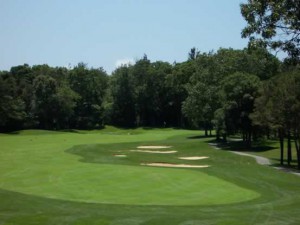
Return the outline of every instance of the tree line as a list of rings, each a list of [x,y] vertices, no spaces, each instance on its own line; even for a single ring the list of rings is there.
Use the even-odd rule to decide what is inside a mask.
[[[61,67],[54,68],[47,65],[36,65],[31,67],[26,64],[14,67],[7,71],[0,72],[0,91],[1,95],[0,104],[0,130],[7,131],[19,129],[37,128],[44,129],[61,129],[78,128],[82,129],[97,128],[103,126],[103,116],[104,112],[102,103],[104,98],[108,83],[108,77],[106,73],[103,69],[88,69],[82,62],[72,69]]]
[[[46,65],[38,65],[30,66],[26,64],[13,67],[8,71],[0,71],[0,128],[2,132],[28,128],[51,129],[95,129],[100,128],[107,124],[124,127],[179,127],[204,129],[207,136],[212,130],[216,130],[217,140],[226,141],[227,135],[242,134],[244,145],[251,146],[252,141],[264,135],[280,137],[282,155],[281,162],[283,164],[284,137],[287,141],[288,165],[291,161],[292,140],[295,143],[299,158],[300,134],[299,130],[300,112],[300,72],[297,67],[287,66],[263,48],[237,50],[222,48],[215,52],[202,53],[193,47],[188,54],[188,59],[184,62],[172,64],[160,61],[151,62],[146,55],[131,65],[124,65],[116,69],[109,75],[101,68],[89,68],[82,62],[73,68],[53,67]]]
[[[0,109],[1,121],[0,126],[2,131],[27,128],[58,129],[88,129],[99,128],[106,124],[127,127],[145,126],[202,127],[207,130],[213,128],[213,114],[223,101],[219,96],[219,88],[224,86],[224,78],[238,72],[244,75],[248,73],[254,75],[260,80],[268,79],[278,72],[280,62],[266,51],[262,50],[251,53],[246,50],[221,49],[215,53],[213,52],[200,54],[194,48],[190,51],[188,61],[172,64],[160,61],[151,62],[146,55],[132,65],[124,65],[116,69],[109,75],[101,68],[96,69],[87,67],[83,62],[73,68],[51,67],[47,65],[38,65],[30,66],[26,64],[13,67],[8,71],[0,71],[0,88],[1,96]],[[225,82],[230,83],[230,79]]]

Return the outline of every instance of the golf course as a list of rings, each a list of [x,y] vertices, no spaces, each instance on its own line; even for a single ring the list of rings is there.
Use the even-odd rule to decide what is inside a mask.
[[[214,137],[205,137],[203,131],[165,128],[166,129],[121,129],[109,126],[101,130],[84,131],[76,130],[63,131],[26,130],[0,135],[1,150],[0,155],[0,225],[19,224],[127,224],[133,225],[144,224],[170,224],[175,225],[210,224],[280,224],[299,224],[300,185],[298,176],[275,169],[271,166],[258,165],[254,158],[234,154],[222,149],[217,150],[208,144],[213,141]],[[269,151],[280,151],[276,149]]]
[[[101,1],[10,0],[1,2],[0,15],[0,225],[300,225],[300,0],[275,0],[185,1],[167,0],[161,1],[123,0]]]

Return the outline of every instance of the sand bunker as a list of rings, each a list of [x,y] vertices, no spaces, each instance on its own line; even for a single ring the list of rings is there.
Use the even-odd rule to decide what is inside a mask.
[[[208,165],[194,165],[182,164],[178,164],[162,163],[141,163],[141,165],[151,166],[164,167],[181,168],[206,168],[211,166]]]
[[[190,157],[178,157],[179,159],[188,160],[198,160],[210,158],[207,156],[192,156]]]
[[[163,149],[170,148],[173,146],[139,146],[136,148],[141,149]]]
[[[136,152],[149,153],[153,153],[156,154],[154,153],[161,154],[170,154],[178,152],[176,151],[160,151],[146,150],[129,150],[132,152]]]
[[[113,156],[118,157],[127,157],[127,155],[121,154],[116,154]]]

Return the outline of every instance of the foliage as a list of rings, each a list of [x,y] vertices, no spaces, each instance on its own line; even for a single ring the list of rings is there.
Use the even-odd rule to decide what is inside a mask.
[[[123,66],[116,69],[112,75],[110,85],[111,109],[111,117],[112,119],[111,124],[128,127],[137,126],[163,126],[166,119],[169,123],[168,106],[169,97],[166,84],[167,76],[172,73],[172,66],[168,63],[159,61],[151,63],[145,55],[142,59],[138,60],[134,66]]]
[[[175,63],[173,67],[171,72],[166,76],[165,87],[166,91],[165,96],[165,118],[166,124],[179,127],[183,127],[187,126],[187,118],[184,114],[182,109],[182,105],[188,96],[188,92],[186,86],[189,82],[190,78],[191,78],[195,71],[195,65],[193,61],[188,61],[180,63]]]
[[[285,136],[288,140],[287,152],[288,156],[288,164],[290,164],[292,160],[291,145],[291,140],[293,136],[296,146],[298,166],[300,170],[300,164],[299,137],[300,129],[299,125],[300,117],[300,73],[298,69],[293,71],[284,73],[270,80],[263,85],[260,90],[260,97],[255,100],[255,109],[251,117],[256,124],[261,125],[271,130],[276,130],[280,133],[282,145],[281,148],[281,164],[283,164],[283,154],[284,148],[283,144]]]
[[[253,109],[253,102],[256,97],[253,90],[248,89],[251,85],[256,88],[260,80],[266,80],[278,73],[280,66],[280,62],[273,56],[264,49],[248,50],[219,49],[215,54],[214,52],[198,54],[196,59],[193,61],[195,69],[194,75],[192,75],[186,88],[188,94],[183,104],[182,111],[190,120],[195,126],[204,128],[206,130],[212,129],[213,127],[217,128],[217,137],[221,135],[225,138],[224,134],[232,134],[246,130],[245,125],[249,131],[252,129],[251,119],[249,116]],[[244,98],[242,101],[238,98]],[[238,96],[239,94],[246,96]],[[220,121],[223,117],[224,121]]]
[[[102,127],[103,125],[104,110],[103,106],[104,98],[108,84],[108,80],[106,72],[102,68],[96,69],[88,69],[85,64],[80,63],[71,70],[68,79],[69,79],[70,87],[72,90],[79,94],[80,97],[77,102],[74,111],[74,116],[72,119],[72,123],[74,127],[79,128],[87,128]]]
[[[252,122],[249,116],[254,110],[254,101],[257,96],[257,92],[260,85],[260,81],[258,77],[254,75],[237,72],[233,74],[226,77],[222,82],[222,86],[223,106],[225,113],[225,121],[227,132],[231,134],[238,133],[236,132],[241,131],[243,135],[243,139],[247,144],[251,144],[253,130],[252,129]]]
[[[112,101],[111,123],[112,124],[120,126],[131,127],[135,126],[136,115],[135,102],[135,97],[132,79],[130,73],[130,68],[126,66],[122,66],[113,72],[111,80],[110,85]]]
[[[19,126],[20,121],[24,120],[26,116],[25,107],[24,101],[19,97],[18,98],[17,91],[16,82],[14,78],[9,76],[6,80],[3,76],[4,75],[0,76],[0,115],[1,120],[0,121],[0,129],[1,131],[1,127],[5,128],[9,130],[20,128],[20,124]]]
[[[290,58],[299,62],[300,56],[300,7],[300,2],[296,0],[248,0],[248,2],[241,4],[241,12],[247,23],[247,25],[242,32],[242,37],[250,37],[250,46],[267,46],[273,49],[279,49],[287,52]]]

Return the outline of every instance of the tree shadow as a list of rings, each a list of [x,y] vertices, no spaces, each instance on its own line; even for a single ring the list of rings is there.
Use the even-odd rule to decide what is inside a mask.
[[[287,160],[285,158],[284,163],[282,166],[280,163],[280,159],[278,158],[272,158],[272,159],[274,163],[271,165],[283,171],[290,172],[299,173],[298,167],[297,164],[297,160],[292,160],[290,165],[287,164]]]
[[[3,134],[12,135],[16,135],[20,134],[20,131],[13,131],[11,132],[0,132]]]
[[[253,142],[252,146],[251,147],[247,145],[242,141],[241,140],[235,141],[222,142],[214,141],[209,141],[209,140],[205,142],[213,144],[217,147],[223,150],[234,151],[238,151],[257,152],[264,152],[276,149],[276,147],[272,146],[271,145],[264,141],[259,141]]]
[[[143,130],[151,130],[159,128],[163,128],[161,127],[142,127]]]
[[[73,133],[81,133],[77,130],[73,129],[62,129],[64,130],[59,130],[60,132]]]
[[[212,138],[216,136],[214,135],[208,136],[202,135],[199,135],[195,136],[191,136],[186,138],[189,139],[203,139]],[[206,142],[211,142],[209,141],[208,141]]]

